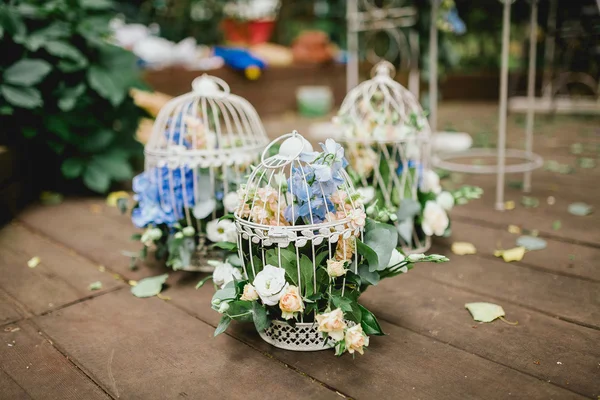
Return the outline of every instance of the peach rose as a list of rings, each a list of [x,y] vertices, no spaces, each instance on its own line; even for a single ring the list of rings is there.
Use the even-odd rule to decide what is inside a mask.
[[[343,314],[342,309],[338,308],[330,312],[318,315],[316,315],[316,320],[318,324],[318,331],[328,333],[330,337],[336,341],[340,341],[344,339],[344,331],[347,326],[343,318]]]
[[[304,311],[304,307],[301,295],[300,296],[299,290],[296,286],[290,285],[285,290],[282,296],[279,301],[279,306],[282,312],[282,317],[287,320],[294,317],[295,313]]]
[[[328,259],[327,262],[327,272],[329,276],[333,278],[345,275],[347,270],[344,268],[345,264],[345,261],[341,261],[333,259]]]
[[[258,300],[259,296],[254,287],[250,284],[246,284],[244,287],[242,296],[240,298],[241,300],[246,301],[253,301]]]
[[[364,351],[363,347],[367,347],[369,343],[369,337],[365,335],[361,325],[356,325],[347,330],[345,334],[345,345],[348,352],[352,355],[355,351],[363,355]]]

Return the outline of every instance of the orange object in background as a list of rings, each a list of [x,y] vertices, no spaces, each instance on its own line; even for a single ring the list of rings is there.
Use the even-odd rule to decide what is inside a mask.
[[[271,19],[263,19],[259,20],[243,21],[230,18],[227,18],[222,21],[222,29],[227,43],[244,46],[250,46],[267,42],[271,38],[275,25],[275,20]]]
[[[305,31],[298,36],[294,41],[292,45],[292,49],[294,61],[300,63],[322,63],[331,61],[337,48],[331,43],[327,34],[321,31]]]

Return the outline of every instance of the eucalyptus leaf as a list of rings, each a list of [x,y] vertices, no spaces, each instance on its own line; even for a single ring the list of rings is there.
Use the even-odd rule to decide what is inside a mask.
[[[162,286],[166,281],[169,275],[164,273],[163,275],[156,276],[142,279],[143,280],[138,281],[136,285],[131,288],[131,291],[134,296],[142,298],[151,297],[156,295],[160,293],[162,289]]]
[[[421,206],[419,202],[410,198],[404,198],[401,202],[399,206],[397,211],[397,215],[398,221],[403,221],[407,219],[411,218],[417,215],[421,211]]]
[[[593,212],[593,208],[591,205],[581,202],[577,202],[570,204],[568,207],[568,212],[573,215],[580,216],[585,216],[590,214]]]
[[[368,265],[364,266],[371,272],[376,271],[379,265],[379,261],[377,253],[367,245],[357,238],[356,241],[358,253],[362,255],[366,260]]]
[[[183,267],[191,265],[192,257],[196,248],[195,241],[193,238],[187,237],[183,239],[183,243],[179,248],[179,256],[181,260]]]
[[[378,259],[378,267],[375,269],[380,271],[386,269],[389,263],[393,251],[396,247],[398,243],[398,234],[394,226],[377,222],[373,220],[369,219],[365,226],[364,243],[377,253]],[[370,264],[370,270],[374,270]]]
[[[483,302],[465,303],[465,308],[470,312],[472,316],[475,321],[484,322],[488,323],[493,321],[498,318],[505,316],[505,312],[501,306],[491,303]]]
[[[214,333],[214,337],[215,337],[222,333],[226,331],[226,330],[229,326],[232,320],[231,318],[224,314],[221,318],[219,323],[216,328]]]
[[[398,223],[396,226],[398,233],[403,240],[407,243],[411,243],[412,241],[412,237],[414,230],[414,220],[412,217],[404,220]]]
[[[520,236],[516,241],[516,245],[519,246],[525,247],[526,250],[541,250],[547,248],[547,242],[543,239],[537,237],[531,236]]]
[[[375,271],[370,271],[368,266],[363,264],[361,265],[360,265],[358,269],[358,273],[364,284],[364,282],[366,282],[371,285],[376,285],[379,283],[380,277],[379,273]]]

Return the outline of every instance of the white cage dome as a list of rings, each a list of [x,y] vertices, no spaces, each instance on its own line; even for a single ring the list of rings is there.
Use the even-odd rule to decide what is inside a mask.
[[[248,101],[231,93],[227,84],[219,78],[204,75],[195,79],[192,84],[192,92],[175,98],[167,103],[157,116],[150,139],[145,147],[145,172],[134,180],[134,190],[139,189],[143,194],[137,194],[139,207],[143,207],[136,216],[148,216],[137,221],[134,213],[134,222],[138,226],[166,226],[165,232],[181,231],[185,236],[180,233],[177,239],[183,243],[175,250],[186,256],[181,260],[172,260],[174,268],[192,270],[211,270],[204,265],[204,257],[208,249],[207,242],[235,241],[235,227],[227,233],[217,226],[219,217],[234,210],[237,205],[236,195],[239,185],[244,182],[252,164],[257,162],[261,153],[269,141],[257,112]],[[169,253],[177,246],[169,244]],[[189,262],[190,248],[194,256]],[[170,254],[168,262],[175,256]]]
[[[361,193],[369,216],[379,221],[393,223],[398,227],[400,244],[407,253],[417,252],[422,254],[429,246],[430,240],[420,229],[418,222],[420,209],[419,200],[419,192],[422,188],[423,178],[429,172],[429,147],[431,131],[427,120],[416,96],[393,79],[395,72],[394,68],[388,61],[377,63],[372,72],[372,78],[360,84],[348,93],[334,122],[342,127],[342,134],[340,140],[344,145],[349,163],[348,172],[353,182]]]

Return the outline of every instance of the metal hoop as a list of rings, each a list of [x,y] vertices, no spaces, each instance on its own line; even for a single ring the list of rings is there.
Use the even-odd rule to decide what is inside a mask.
[[[377,76],[387,76],[391,77],[395,76],[396,72],[394,65],[390,62],[386,60],[382,60],[373,66],[370,72],[370,75],[373,79]]]
[[[436,167],[454,172],[482,174],[493,174],[498,173],[498,169],[497,165],[481,166],[475,166],[457,162],[450,162],[449,160],[460,158],[472,157],[497,158],[496,150],[488,149],[475,148],[463,152],[440,154],[434,158],[433,162]],[[506,149],[506,158],[514,158],[526,160],[526,162],[505,166],[504,173],[522,173],[532,171],[542,166],[543,162],[543,158],[535,153],[529,153],[523,150],[511,149]]]
[[[223,80],[217,77],[206,75],[208,74],[203,74],[193,80],[191,85],[194,92],[204,96],[221,96],[225,95],[230,94],[230,88],[228,84]],[[202,81],[209,81],[213,83],[217,86],[217,91],[214,93],[205,93],[201,87]]]
[[[264,150],[261,155],[261,164],[266,168],[271,169],[276,168],[280,168],[293,162],[296,158],[300,156],[304,148],[304,142],[306,139],[296,130],[294,130],[290,133],[288,133],[281,136],[272,141]],[[298,151],[294,156],[288,157],[288,160],[280,164],[274,165],[273,166],[266,164],[266,157],[271,148],[277,143],[285,140],[283,139],[294,138],[298,138],[302,141],[302,145]]]

